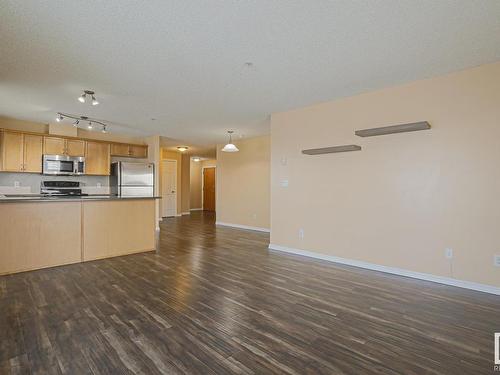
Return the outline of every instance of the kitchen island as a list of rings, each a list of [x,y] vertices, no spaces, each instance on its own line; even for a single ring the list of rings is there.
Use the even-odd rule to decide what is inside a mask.
[[[130,197],[124,198],[113,196],[66,197],[62,198],[35,196],[15,196],[13,197],[0,197],[0,275],[87,261],[135,253],[155,250],[156,226],[155,209],[157,197]]]

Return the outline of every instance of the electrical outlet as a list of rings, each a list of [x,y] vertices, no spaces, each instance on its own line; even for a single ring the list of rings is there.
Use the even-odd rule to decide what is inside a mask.
[[[99,182],[96,184],[97,188],[101,188],[102,186],[103,185]]]
[[[453,257],[453,249],[451,248],[446,248],[445,251],[445,257],[448,259],[452,259]]]
[[[299,229],[299,233],[298,233],[300,241],[301,240],[305,239],[304,238],[304,229],[300,228],[302,229]]]
[[[500,267],[500,255],[494,255],[494,266],[499,267]]]
[[[282,187],[288,187],[289,185],[289,181],[287,180],[282,180],[280,183]]]
[[[257,218],[257,214],[255,213],[253,213],[252,218],[255,219]]]
[[[18,181],[14,181],[14,187],[18,188],[19,186],[20,188],[20,182]]]

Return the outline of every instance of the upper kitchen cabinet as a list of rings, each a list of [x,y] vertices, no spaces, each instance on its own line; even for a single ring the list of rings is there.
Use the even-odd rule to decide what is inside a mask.
[[[101,142],[97,142],[87,141],[86,143],[85,174],[90,175],[110,175],[110,144],[105,143]]]
[[[85,156],[85,141],[76,139],[68,139],[56,137],[49,137],[45,136],[44,139],[44,154],[55,155],[81,156]]]
[[[114,156],[126,157],[141,158],[147,158],[148,146],[144,145],[137,145],[127,144],[113,143],[111,146],[111,155]]]
[[[147,146],[135,145],[130,145],[130,156],[136,158],[147,158],[148,147]]]
[[[85,141],[81,140],[67,139],[66,142],[66,155],[71,156],[85,156]]]
[[[42,164],[43,142],[43,138],[44,137],[30,134],[24,134],[24,172],[38,173],[42,173]]]
[[[0,134],[1,139],[0,142],[0,168],[2,171],[15,172],[24,172],[41,173],[42,169],[42,136],[20,133],[16,132],[2,131]]]

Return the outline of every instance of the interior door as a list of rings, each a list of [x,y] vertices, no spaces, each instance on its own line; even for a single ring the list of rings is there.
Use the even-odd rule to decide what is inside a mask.
[[[203,209],[207,211],[215,211],[215,166],[210,168],[204,168],[203,171]]]
[[[177,161],[173,160],[163,160],[162,163],[162,216],[167,217],[176,216],[177,212]]]

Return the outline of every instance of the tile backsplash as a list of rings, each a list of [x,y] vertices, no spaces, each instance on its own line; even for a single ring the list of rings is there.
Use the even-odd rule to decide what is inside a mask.
[[[4,190],[4,194],[13,194],[40,193],[40,187],[41,181],[49,180],[54,181],[77,181],[81,182],[83,192],[93,194],[109,194],[109,176],[48,176],[39,174],[25,173],[8,173],[2,172],[0,175],[0,192]]]

